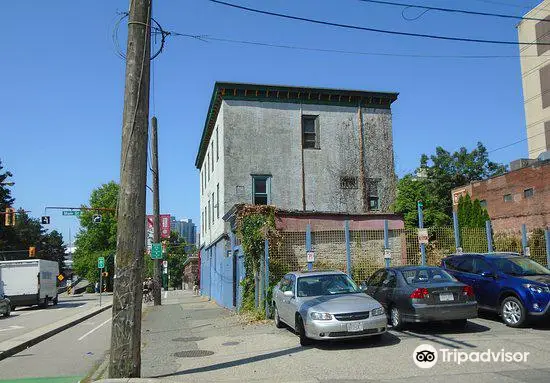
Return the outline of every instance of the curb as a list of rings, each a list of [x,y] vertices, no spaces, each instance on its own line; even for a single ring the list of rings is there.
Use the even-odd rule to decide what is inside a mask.
[[[80,314],[77,314],[67,319],[59,321],[47,326],[34,330],[28,333],[0,343],[0,361],[4,359],[20,352],[27,348],[32,346],[52,336],[57,334],[66,329],[71,327],[107,310],[112,307],[112,303],[99,308],[94,308]],[[44,331],[44,329],[53,326],[53,328]]]

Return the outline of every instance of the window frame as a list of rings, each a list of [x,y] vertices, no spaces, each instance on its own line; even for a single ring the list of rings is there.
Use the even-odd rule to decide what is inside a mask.
[[[523,194],[525,199],[532,198],[534,195],[534,191],[535,191],[533,187],[529,187],[531,188],[524,189]],[[527,195],[528,192],[530,192],[530,195]]]
[[[368,178],[367,181],[369,187],[368,189],[369,193],[368,198],[368,206],[369,210],[374,211],[380,211],[381,209],[380,205],[379,186],[381,179],[377,178]],[[373,201],[376,201],[376,207],[373,207],[372,204]],[[373,188],[377,189],[375,193],[373,193]]]
[[[313,115],[303,114],[301,117],[301,127],[302,149],[305,150],[305,149],[312,150],[320,150],[320,132],[319,115]],[[306,134],[314,134],[315,143],[313,147],[305,147],[306,139],[305,140]],[[305,131],[305,126],[304,121],[313,121],[314,127],[314,131],[313,133]]]
[[[256,203],[256,196],[257,194],[264,195],[265,193],[266,199],[266,205],[270,205],[271,203],[271,181],[272,177],[271,175],[263,174],[253,174],[252,176],[251,174],[252,180],[252,204],[255,205],[261,205]],[[264,193],[256,193],[255,187],[256,181],[257,180],[265,180],[266,182],[266,192]]]
[[[513,202],[513,195],[510,193],[503,195],[503,202],[506,203]],[[510,199],[507,199],[508,198]]]

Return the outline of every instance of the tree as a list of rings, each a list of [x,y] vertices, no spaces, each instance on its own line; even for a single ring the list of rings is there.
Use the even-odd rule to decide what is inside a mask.
[[[451,223],[452,207],[451,192],[453,188],[465,185],[471,182],[506,173],[507,166],[490,161],[487,150],[482,143],[478,142],[476,148],[469,153],[464,146],[452,154],[441,147],[437,147],[434,155],[429,156],[422,154],[420,161],[420,166],[416,172],[419,176],[420,182],[412,183],[415,177],[409,174],[399,181],[395,207],[395,211],[409,218],[406,222],[408,226],[418,223],[412,219],[416,211],[416,204],[412,205],[413,199],[422,197],[425,213],[425,224],[437,226],[447,225]]]
[[[166,252],[167,252],[168,268],[168,274],[170,277],[170,285],[176,288],[181,286],[183,281],[183,265],[187,259],[187,250],[189,246],[184,239],[180,237],[179,233],[172,231],[168,242]]]
[[[97,267],[97,257],[105,257],[105,271],[109,271],[109,276],[106,281],[108,290],[112,285],[112,278],[114,270],[114,256],[116,249],[116,235],[117,231],[115,211],[91,210],[86,210],[81,213],[80,218],[80,224],[81,228],[75,239],[74,268],[75,272],[89,281],[93,283],[99,280],[99,271]],[[117,204],[119,189],[118,184],[112,181],[94,190],[91,194],[89,202],[91,208],[106,208],[115,209]],[[94,216],[101,215],[101,222],[94,222]]]
[[[490,219],[486,209],[481,206],[480,201],[476,198],[473,202],[470,197],[468,193],[466,196],[461,196],[459,199],[457,212],[459,224],[460,227],[477,228],[485,228],[485,222]]]
[[[53,231],[43,236],[41,243],[41,247],[39,253],[39,258],[44,259],[50,260],[58,262],[59,268],[60,273],[63,273],[65,269],[65,263],[64,265],[65,257],[66,247],[63,242],[63,237],[58,231],[54,230]]]
[[[3,185],[8,182],[8,178],[12,177],[12,173],[8,171],[2,172],[3,167],[0,159],[0,211],[5,213],[5,208],[12,207],[15,200],[11,195],[11,191],[8,187],[8,185]],[[4,215],[0,215],[0,249],[10,250],[14,248],[13,245],[15,241],[15,235],[14,231],[12,227],[7,227],[4,225],[5,223]]]

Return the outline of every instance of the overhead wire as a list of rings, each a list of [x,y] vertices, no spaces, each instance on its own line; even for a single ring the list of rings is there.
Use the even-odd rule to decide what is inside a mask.
[[[403,36],[424,38],[440,40],[489,44],[508,45],[550,45],[550,42],[546,43],[535,42],[537,43],[516,41],[496,40],[469,38],[458,37],[439,35],[408,32],[392,30],[364,27],[356,25],[339,23],[297,16],[293,15],[274,12],[257,9],[223,1],[217,0],[206,0],[208,1],[217,4],[253,13],[277,17],[292,20],[300,21],[315,24],[347,29],[379,33],[393,35],[399,35]]]
[[[490,153],[507,148],[526,141],[530,139],[538,136],[545,133],[546,132],[541,132],[525,138],[511,143],[494,149],[489,150],[488,153]]]

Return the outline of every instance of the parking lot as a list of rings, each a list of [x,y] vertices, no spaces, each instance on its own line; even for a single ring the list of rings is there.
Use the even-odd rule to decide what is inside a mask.
[[[342,342],[318,342],[310,347],[301,347],[297,336],[287,328],[277,329],[272,322],[245,324],[239,316],[222,309],[203,298],[184,295],[174,304],[151,310],[144,319],[145,345],[142,364],[145,376],[181,381],[304,381],[320,382],[373,381],[389,380],[414,382],[418,381],[473,382],[483,381],[514,382],[547,382],[550,378],[550,323],[542,323],[519,329],[507,328],[496,315],[488,314],[470,321],[464,330],[456,330],[445,324],[414,325],[401,332],[391,330],[378,341],[367,339]],[[432,345],[440,356],[432,368],[419,368],[413,361],[414,350],[422,344]],[[526,361],[514,361],[513,357],[527,354]],[[505,353],[511,353],[512,361],[506,362]],[[488,358],[497,358],[491,361],[474,361]],[[464,355],[471,360],[463,361]]]

